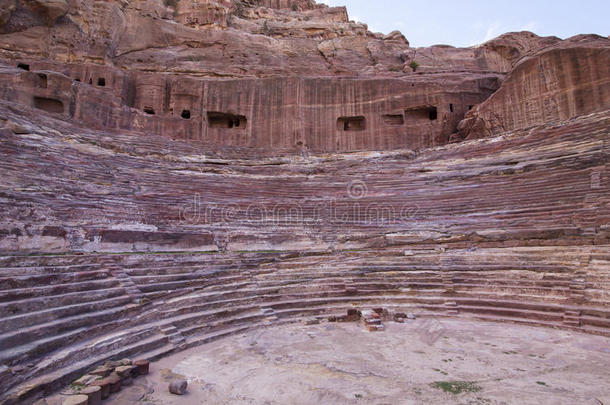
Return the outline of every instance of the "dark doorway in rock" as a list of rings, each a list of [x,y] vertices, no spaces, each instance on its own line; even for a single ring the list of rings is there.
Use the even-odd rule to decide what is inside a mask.
[[[451,104],[449,105],[450,111],[450,112],[454,112],[454,108],[453,104]]]
[[[184,119],[190,119],[191,117],[191,115],[190,110],[182,110],[181,117]]]
[[[48,79],[46,74],[38,74],[38,87],[43,88],[47,88],[48,86]]]
[[[105,79],[106,78],[98,78],[97,84],[101,87],[105,87],[106,84]]]
[[[34,97],[34,107],[51,113],[60,113],[60,114],[64,112],[64,106],[62,102],[58,100],[49,98],[39,97]]]
[[[143,109],[143,111],[147,114],[151,115],[155,115],[155,112],[153,108],[148,106],[145,106]]]
[[[399,126],[404,124],[404,118],[402,114],[387,114],[382,116],[382,118],[385,124],[395,126]]]
[[[437,109],[435,106],[421,106],[409,108],[405,110],[405,116],[408,122],[415,121],[419,121],[428,120],[433,121],[437,120],[438,116]]]
[[[29,64],[21,63],[20,63],[16,66],[20,69],[22,69],[28,71],[30,70],[30,68]]]
[[[207,114],[208,126],[211,128],[226,128],[245,129],[247,124],[247,119],[245,116],[228,113],[214,112],[208,112]]]
[[[337,120],[337,129],[344,131],[361,131],[365,130],[366,126],[366,120],[364,116],[353,116],[349,117],[339,117]]]

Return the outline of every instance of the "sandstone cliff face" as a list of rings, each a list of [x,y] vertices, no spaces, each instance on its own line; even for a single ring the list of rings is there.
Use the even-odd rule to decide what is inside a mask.
[[[77,2],[10,2],[3,6],[0,42],[0,63],[4,64],[0,86],[4,99],[35,107],[99,128],[147,132],[219,147],[246,147],[261,151],[323,152],[432,147],[465,138],[471,138],[603,109],[607,104],[607,69],[589,73],[589,64],[602,66],[608,41],[602,38],[562,41],[554,37],[541,38],[527,32],[506,34],[479,47],[459,49],[447,46],[414,49],[398,31],[385,36],[368,32],[366,25],[349,21],[345,7],[332,8],[309,1],[163,1],[103,2],[84,0]],[[571,49],[570,61],[590,61],[573,65],[570,73],[578,83],[571,84],[552,71],[562,59],[550,60],[550,52],[566,54]],[[589,88],[597,89],[595,100],[584,102],[550,95],[548,88],[570,88],[582,94]],[[551,67],[543,85],[529,87],[526,75],[543,58]],[[457,131],[464,114],[493,94],[510,71],[510,80],[488,105],[472,111]],[[511,92],[522,101],[521,108],[508,99]],[[595,56],[587,52],[587,48],[597,49]]]
[[[542,50],[533,56],[526,57],[519,62],[503,83],[500,89],[487,100],[466,115],[466,119],[460,123],[459,130],[462,137],[469,139],[484,137],[515,129],[525,128],[546,123],[557,122],[588,113],[607,110],[610,104],[610,42],[605,38],[594,36],[579,36]]]
[[[610,335],[610,109],[609,38],[579,36],[566,40],[512,32],[476,47],[458,49],[443,45],[413,49],[402,33],[377,34],[350,20],[344,7],[329,8],[309,0],[119,0],[8,0],[0,5],[0,404],[27,403],[74,380],[93,365],[135,354],[153,358],[261,324],[298,321],[303,315],[332,315],[356,304],[383,306],[430,315],[465,314],[485,319],[523,322]]]

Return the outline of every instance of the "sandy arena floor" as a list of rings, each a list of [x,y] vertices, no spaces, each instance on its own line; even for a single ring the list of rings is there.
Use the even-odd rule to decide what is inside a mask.
[[[151,364],[151,374],[137,379],[134,385],[113,396],[106,404],[122,405],[134,403],[164,405],[221,404],[520,404],[610,405],[610,338],[536,327],[451,319],[434,320],[419,319],[402,324],[387,322],[385,332],[368,332],[358,323],[325,323],[309,326],[300,324],[269,328],[227,338],[171,356]],[[173,375],[181,375],[189,381],[188,395],[183,396],[168,394],[167,385]]]

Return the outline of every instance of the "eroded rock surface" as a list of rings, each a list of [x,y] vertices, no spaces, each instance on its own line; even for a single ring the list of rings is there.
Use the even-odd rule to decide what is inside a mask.
[[[104,395],[116,390],[122,379],[99,366],[133,355],[149,360],[253,329],[308,319],[312,325],[359,308],[383,308],[421,320],[435,315],[531,324],[610,335],[610,207],[608,38],[586,35],[563,40],[513,32],[476,47],[459,49],[444,45],[413,49],[402,33],[378,34],[349,19],[345,7],[331,8],[308,0],[50,1],[14,0],[0,4],[0,390],[3,404],[30,403],[92,371],[104,377]],[[148,391],[136,390],[136,401]]]
[[[262,151],[325,152],[365,150],[420,149],[466,138],[473,138],[598,111],[608,105],[608,38],[587,36],[563,41],[553,37],[543,38],[527,32],[507,34],[477,47],[459,49],[448,46],[413,48],[399,31],[385,35],[369,32],[365,24],[351,22],[344,7],[331,8],[311,2],[179,1],[97,2],[86,0],[70,6],[63,0],[49,2],[5,3],[2,10],[4,36],[0,34],[0,97],[12,102],[32,106],[93,127],[127,131],[138,131],[220,147],[248,147]],[[509,79],[498,94],[480,109],[472,110],[458,129],[458,125],[467,112],[491,97],[508,74]],[[589,90],[597,92],[590,102],[582,99]],[[538,84],[528,85],[539,74]],[[570,64],[569,70],[554,71]]]
[[[607,110],[610,104],[610,40],[597,36],[578,36],[566,41],[552,45],[531,56],[524,57],[514,68],[503,83],[500,89],[482,104],[474,108],[459,125],[460,134],[468,140],[497,134],[511,130],[525,128],[548,123],[557,123],[573,117],[597,111]]]

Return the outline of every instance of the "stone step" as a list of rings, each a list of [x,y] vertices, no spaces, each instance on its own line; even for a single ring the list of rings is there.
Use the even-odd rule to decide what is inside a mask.
[[[0,342],[3,342],[2,337],[7,333],[21,329],[26,329],[34,325],[47,323],[66,318],[73,318],[81,314],[97,312],[125,305],[131,301],[129,297],[122,296],[107,299],[59,307],[52,308],[44,310],[31,312],[6,318],[0,319]]]
[[[78,282],[107,279],[111,276],[107,270],[99,270],[95,271],[91,271],[72,273],[37,274],[17,276],[3,277],[0,273],[0,289],[5,290],[20,289],[24,288],[37,287],[43,285],[57,285]]]
[[[85,360],[91,357],[96,357],[112,351],[122,347],[129,346],[159,335],[158,330],[150,325],[144,325],[123,329],[118,333],[107,334],[104,330],[101,330],[101,335],[95,335],[78,340],[71,344],[51,353],[40,360],[35,362],[34,374],[39,375],[51,372],[54,370],[68,366],[75,362]]]
[[[14,405],[23,403],[34,400],[37,396],[47,392],[52,392],[70,383],[77,378],[96,366],[110,359],[119,359],[127,357],[136,357],[154,360],[170,353],[174,350],[174,346],[166,346],[166,336],[159,336],[147,339],[134,344],[116,349],[95,357],[91,357],[68,366],[43,375],[30,380],[22,386],[18,386],[5,393],[0,395],[0,399],[4,405]]]
[[[164,325],[164,326],[160,328],[160,330],[163,334],[168,335],[173,334],[178,332],[178,330],[174,325],[170,324],[168,325]]]
[[[113,288],[119,286],[118,280],[112,278],[100,280],[72,283],[56,285],[25,288],[6,290],[0,290],[0,302],[7,302],[24,299],[47,296],[53,296],[76,292],[84,293],[93,290],[97,290]]]
[[[78,338],[87,329],[86,326],[63,333],[58,333],[19,346],[7,347],[2,345],[3,349],[0,353],[0,362],[7,363],[22,359],[26,360],[31,355],[38,353],[43,353],[50,351]]]
[[[529,319],[534,319],[544,321],[561,322],[563,319],[563,313],[556,313],[522,309],[501,307],[503,308],[493,307],[481,307],[461,305],[459,306],[461,312],[475,313],[478,315],[485,314],[496,315],[508,318]]]
[[[50,275],[66,273],[68,274],[72,273],[76,274],[82,272],[88,272],[100,270],[104,270],[105,269],[104,265],[91,263],[93,264],[79,264],[73,265],[33,267],[32,266],[14,267],[0,267],[0,277],[32,276],[33,275]]]
[[[576,327],[580,327],[581,325],[581,324],[580,320],[572,320],[564,319],[563,323],[566,325]]]
[[[0,347],[9,349],[14,347],[19,346],[38,340],[44,336],[54,336],[72,330],[78,329],[87,326],[91,327],[92,325],[96,326],[111,321],[120,319],[120,315],[125,311],[125,307],[115,307],[109,309],[62,318],[48,322],[35,325],[26,328],[14,329],[4,334],[0,335]]]
[[[610,331],[610,316],[603,317],[601,316],[583,315],[578,319],[580,319],[582,326],[592,326],[605,329],[605,330]]]
[[[571,316],[580,317],[581,313],[581,311],[570,310],[566,310],[564,314],[566,315],[564,316]]]
[[[56,295],[37,297],[0,303],[0,318],[12,316],[38,311],[45,309],[60,307],[106,299],[116,297],[124,294],[123,288],[111,288],[109,289],[91,290],[86,293],[78,292]]]

